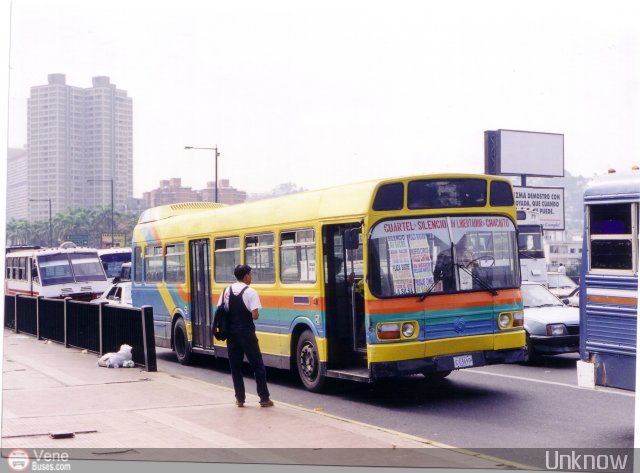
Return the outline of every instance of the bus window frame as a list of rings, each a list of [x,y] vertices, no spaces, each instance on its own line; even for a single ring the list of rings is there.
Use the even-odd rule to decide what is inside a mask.
[[[161,245],[153,244],[149,244],[145,246],[145,251],[144,260],[145,264],[144,269],[144,282],[153,284],[162,283],[164,280],[164,247]],[[159,279],[155,279],[151,280],[148,279],[149,272],[147,263],[151,263],[154,259],[159,259],[160,263],[161,273]],[[159,255],[154,251],[160,248],[160,253]],[[150,253],[149,250],[153,250],[153,253]]]
[[[276,231],[262,232],[244,234],[242,252],[244,264],[248,264],[252,269],[252,284],[275,284],[277,280],[278,267],[277,244]],[[247,260],[247,251],[257,251],[259,255],[263,250],[271,251],[273,264],[271,268],[273,277],[268,280],[260,279],[262,268],[250,264]],[[266,236],[270,236],[272,240],[272,244],[260,245],[260,237],[264,237]],[[257,245],[254,247],[248,247],[247,242],[248,238],[257,238]]]
[[[281,230],[278,234],[276,253],[276,258],[279,264],[277,272],[279,282],[284,285],[293,285],[300,284],[312,286],[316,285],[318,281],[318,247],[317,232],[315,228],[311,227],[288,229]],[[296,258],[301,247],[312,247],[314,251],[314,256],[313,261],[315,265],[314,280],[297,280],[295,281],[283,279],[283,249],[296,248]],[[299,242],[297,237],[300,232],[312,232],[312,242]],[[292,233],[295,235],[293,244],[289,245],[282,245],[283,235]],[[299,265],[301,259],[297,258],[297,264]],[[307,264],[313,260],[307,259]],[[307,273],[309,272],[308,268]]]
[[[146,246],[135,246],[132,251],[132,261],[135,269],[132,280],[136,284],[142,284],[144,281],[144,260],[143,256]]]
[[[213,258],[211,266],[213,270],[213,279],[214,283],[232,283],[237,281],[233,273],[234,267],[230,269],[228,279],[218,279],[218,270],[216,253],[223,253],[238,252],[237,264],[242,264],[243,248],[243,241],[240,235],[230,235],[228,236],[222,236],[214,237],[212,246]],[[216,249],[216,242],[223,240],[227,241],[235,238],[238,242],[238,246],[229,248],[220,249]],[[222,276],[222,267],[220,276]]]
[[[163,264],[164,282],[168,284],[182,284],[185,282],[186,274],[186,246],[185,242],[180,240],[181,241],[170,241],[164,244],[163,251]],[[175,256],[182,257],[182,264],[179,266],[182,272],[182,279],[169,279],[168,275],[173,273],[173,271],[169,272],[168,261],[170,257],[176,257]],[[169,253],[168,248],[174,248],[181,245],[182,247],[182,252]]]

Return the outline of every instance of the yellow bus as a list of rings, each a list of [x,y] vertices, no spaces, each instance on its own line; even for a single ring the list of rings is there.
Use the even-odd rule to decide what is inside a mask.
[[[266,366],[296,370],[307,390],[320,391],[328,377],[370,382],[381,378],[415,374],[443,377],[458,369],[524,360],[525,348],[516,226],[516,211],[512,188],[508,180],[493,176],[458,174],[440,174],[376,180],[230,206],[210,203],[179,203],[149,209],[141,215],[133,234],[132,293],[134,306],[151,305],[154,313],[156,345],[174,349],[180,363],[189,363],[192,352],[227,357],[226,344],[212,338],[212,319],[220,293],[234,281],[233,270],[238,263],[251,265],[253,282],[263,305],[256,328]]]

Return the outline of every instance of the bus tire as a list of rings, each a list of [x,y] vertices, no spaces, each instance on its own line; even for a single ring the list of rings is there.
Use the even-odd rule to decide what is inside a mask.
[[[184,320],[180,317],[175,323],[173,332],[174,336],[174,349],[179,363],[186,365],[190,363],[192,354],[191,349],[188,342],[186,326]]]
[[[301,334],[297,344],[296,355],[296,364],[299,376],[306,389],[312,392],[320,392],[324,387],[326,379],[321,373],[321,368],[318,350],[314,335],[310,331],[306,330]]]
[[[428,380],[434,380],[443,379],[449,376],[452,372],[452,370],[445,370],[447,371],[426,372],[422,373],[424,377]]]

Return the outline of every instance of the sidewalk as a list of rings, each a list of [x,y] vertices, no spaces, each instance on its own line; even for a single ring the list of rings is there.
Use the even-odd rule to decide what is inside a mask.
[[[70,458],[113,460],[154,460],[241,463],[472,468],[505,468],[505,464],[496,459],[476,455],[471,452],[447,449],[434,442],[290,405],[276,399],[274,408],[259,408],[257,396],[248,396],[246,408],[235,408],[231,389],[190,378],[177,377],[161,372],[146,372],[138,368],[112,369],[97,367],[97,355],[4,330],[3,378],[2,447],[5,456],[13,448],[31,449],[42,448],[69,452]],[[75,433],[75,437],[54,439],[49,434],[62,432]]]

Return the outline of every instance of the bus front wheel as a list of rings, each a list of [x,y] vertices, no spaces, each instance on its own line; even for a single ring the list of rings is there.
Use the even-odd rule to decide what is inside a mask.
[[[326,379],[321,373],[319,355],[314,335],[310,331],[306,331],[301,334],[297,344],[296,357],[296,363],[299,376],[306,389],[313,392],[319,392],[323,389]]]
[[[443,379],[449,376],[452,372],[452,370],[445,370],[447,371],[428,372],[424,372],[422,373],[424,377],[428,380],[436,380]]]
[[[192,353],[188,342],[186,326],[183,319],[179,317],[174,327],[174,348],[178,360],[181,364],[185,365],[190,363]]]

